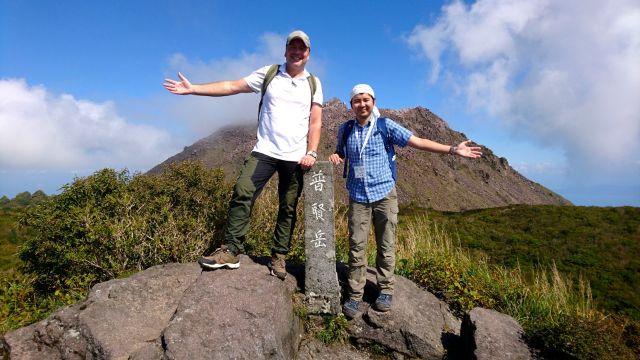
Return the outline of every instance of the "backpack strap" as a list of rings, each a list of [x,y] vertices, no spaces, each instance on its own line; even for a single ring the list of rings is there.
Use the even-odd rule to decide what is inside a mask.
[[[265,75],[264,81],[263,81],[261,89],[261,96],[258,109],[259,114],[263,103],[263,99],[266,92],[268,86],[275,77],[279,71],[279,64],[272,64]],[[310,107],[312,106],[313,102],[313,97],[316,91],[317,85],[315,76],[311,74],[306,78],[310,87],[311,92],[311,96]]]
[[[386,124],[386,118],[381,117],[376,120],[376,128],[381,133],[390,168],[394,181],[397,181],[396,168],[396,158],[395,149]],[[342,140],[341,144],[338,144],[338,148],[336,152],[344,161],[343,178],[347,177],[348,166],[347,145],[347,141],[354,128],[355,120],[350,120],[345,123],[341,141]],[[342,150],[342,153],[338,152]]]
[[[313,96],[315,95],[317,86],[315,76],[310,73],[310,74],[307,78],[310,87],[311,93],[311,99],[310,106],[312,106],[313,102]]]
[[[382,133],[384,145],[388,156],[389,165],[391,170],[394,181],[398,180],[397,179],[396,172],[396,156],[395,151],[392,140],[387,129],[386,118],[379,117],[376,122],[378,130]]]
[[[336,153],[344,160],[343,178],[347,177],[348,164],[347,147],[347,141],[349,137],[353,130],[355,124],[355,120],[353,119],[346,122],[344,128],[341,141],[342,140],[341,144],[338,144]]]
[[[261,96],[258,109],[258,113],[259,115],[263,102],[264,95],[268,86],[273,79],[277,74],[279,70],[279,65],[277,64],[272,64],[265,75],[264,82],[263,80],[261,91]]]

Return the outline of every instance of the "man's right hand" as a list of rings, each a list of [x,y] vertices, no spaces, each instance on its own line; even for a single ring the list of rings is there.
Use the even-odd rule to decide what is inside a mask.
[[[181,81],[177,81],[170,79],[165,79],[165,83],[162,84],[167,90],[174,94],[181,95],[187,95],[195,93],[194,89],[192,85],[186,77],[184,77],[179,71],[178,75]]]

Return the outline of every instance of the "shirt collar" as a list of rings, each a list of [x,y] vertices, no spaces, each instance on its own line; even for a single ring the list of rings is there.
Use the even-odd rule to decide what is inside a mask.
[[[280,73],[284,76],[291,78],[294,80],[299,80],[301,79],[306,81],[307,77],[311,76],[310,75],[310,73],[305,68],[303,72],[303,76],[296,79],[293,79],[286,71],[286,63],[284,63],[279,66],[279,73]]]

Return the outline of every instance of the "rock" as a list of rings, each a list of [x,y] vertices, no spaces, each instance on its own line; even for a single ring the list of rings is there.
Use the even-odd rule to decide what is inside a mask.
[[[203,272],[194,285],[186,291],[173,317],[164,331],[165,355],[166,359],[290,359],[294,357],[303,330],[301,322],[293,313],[292,295],[296,288],[296,280],[291,275],[284,281],[270,275],[265,266],[259,265],[246,256],[240,256],[241,265],[239,270],[220,270]]]
[[[115,358],[127,357],[141,347],[160,338],[162,332],[173,315],[185,291],[199,278],[200,270],[198,264],[171,264],[153,267],[145,271],[136,274],[126,279],[113,280],[94,286],[87,299],[86,306],[78,315],[80,324],[86,327],[96,343],[108,357]]]
[[[392,309],[388,312],[384,313],[376,311],[365,304],[364,315],[352,321],[350,329],[351,335],[363,344],[374,343],[382,345],[402,355],[427,359],[442,359],[445,353],[445,339],[452,335],[458,336],[461,322],[448,309],[447,304],[439,300],[432,294],[419,288],[415,284],[403,277],[396,275]],[[365,301],[373,302],[378,293],[375,287],[375,271],[369,268],[367,272],[368,285],[365,289]]]
[[[285,281],[269,275],[266,265],[267,259],[253,259],[240,255],[241,267],[237,270],[201,271],[197,264],[170,264],[153,267],[125,279],[112,280],[94,286],[84,302],[58,310],[45,320],[0,336],[0,359],[129,359],[136,360],[159,359],[320,359],[324,360],[382,358],[384,353],[396,359],[412,358],[439,359],[464,355],[481,359],[531,359],[531,354],[521,339],[522,329],[514,319],[491,310],[475,309],[468,314],[460,331],[461,322],[450,313],[446,304],[401,276],[397,276],[392,310],[384,314],[368,308],[377,296],[374,271],[369,269],[362,316],[348,322],[352,343],[326,345],[304,333],[302,321],[294,314],[293,297],[305,277],[302,265],[286,267],[290,274]],[[345,267],[338,263],[338,273],[342,280],[346,275]],[[367,353],[366,349],[376,349],[377,355]]]
[[[506,359],[513,360],[521,360],[532,359],[531,353],[528,347],[522,339],[523,330],[516,320],[509,316],[493,310],[478,308],[474,308],[464,317],[461,332],[462,340],[468,353],[472,352],[476,359],[481,360],[487,359],[496,360]]]
[[[366,360],[371,359],[371,355],[366,352],[359,350],[348,344],[338,344],[326,345],[314,338],[309,338],[302,341],[296,357],[297,360],[341,360],[345,359],[354,360]]]
[[[60,309],[47,319],[4,335],[1,342],[11,359],[150,359],[219,358],[288,359],[294,356],[302,329],[298,319],[293,314],[291,298],[297,282],[292,276],[284,282],[269,275],[266,267],[255,262],[246,256],[241,256],[241,268],[237,270],[219,270],[211,272],[202,272],[197,264],[170,264],[153,267],[125,279],[112,280],[94,286],[84,303]]]

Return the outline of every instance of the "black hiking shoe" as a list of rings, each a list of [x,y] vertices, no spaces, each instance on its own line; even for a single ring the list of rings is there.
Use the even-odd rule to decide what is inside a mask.
[[[348,299],[343,305],[342,310],[343,314],[349,319],[353,319],[354,318],[358,315],[359,311],[359,309],[360,301],[359,301],[352,299]]]
[[[392,305],[392,295],[388,294],[380,294],[373,305],[373,308],[378,311],[382,312],[386,312],[390,310]]]

